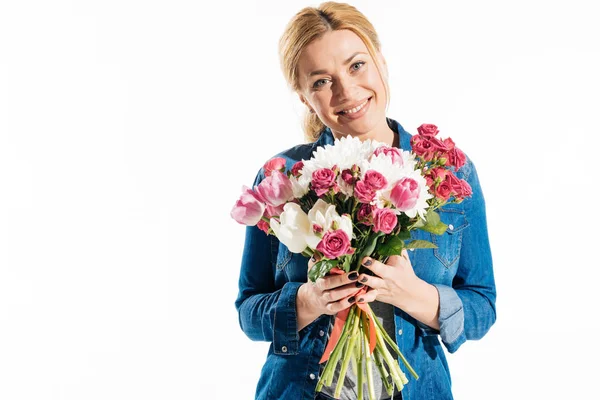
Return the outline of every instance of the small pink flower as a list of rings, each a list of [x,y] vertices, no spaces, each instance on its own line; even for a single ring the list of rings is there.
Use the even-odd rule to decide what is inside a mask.
[[[365,174],[364,179],[363,179],[365,183],[372,191],[376,191],[382,189],[387,185],[387,181],[385,177],[379,172],[375,170],[368,170]]]
[[[448,199],[454,192],[453,188],[450,182],[449,175],[448,175],[445,180],[440,183],[435,189],[435,196],[443,200],[448,200]]]
[[[464,153],[458,148],[454,147],[456,148],[454,148],[448,152],[448,160],[449,164],[453,166],[457,169],[461,168],[465,163],[466,161],[466,157]]]
[[[283,172],[285,169],[286,161],[284,158],[280,157],[276,157],[266,162],[263,167],[265,174],[266,177],[271,176],[272,172],[274,171],[278,171]]]
[[[329,191],[329,189],[334,188],[335,184],[336,174],[332,169],[322,168],[313,172],[312,177],[311,185],[312,189],[316,192],[317,196],[321,196]]]
[[[293,198],[293,193],[292,184],[288,177],[278,170],[273,170],[271,175],[262,180],[256,189],[261,198],[265,200],[265,202],[273,206],[278,206]]]
[[[373,224],[373,232],[383,232],[387,234],[391,233],[396,226],[398,221],[398,218],[396,214],[392,209],[388,208],[383,208],[381,209],[377,208],[374,213]]]
[[[317,246],[317,250],[323,254],[326,258],[331,259],[336,259],[336,258],[349,253],[350,249],[350,239],[346,233],[340,229],[336,229],[338,230],[329,231],[324,235],[322,239]]]
[[[462,198],[471,196],[472,194],[472,189],[469,183],[465,180],[462,180],[461,178],[460,185],[461,185],[460,194]]]
[[[417,128],[419,135],[425,136],[432,137],[438,134],[439,132],[438,128],[436,125],[432,124],[423,124]]]
[[[373,206],[367,203],[364,203],[360,205],[360,206],[357,213],[357,221],[367,226],[372,225],[373,216],[372,214],[373,208]]]
[[[262,219],[258,222],[257,227],[268,235],[269,234],[270,224]]]
[[[449,151],[455,148],[455,144],[451,138],[447,138],[443,140],[444,145],[445,145],[448,150]]]
[[[370,203],[375,197],[375,192],[366,182],[362,180],[357,182],[354,188],[354,193],[357,199],[362,203]]]
[[[244,225],[253,226],[257,224],[261,219],[265,210],[265,205],[254,191],[245,186],[242,189],[242,193],[240,197],[236,202],[230,214],[233,219],[239,223]]]
[[[450,172],[445,168],[438,167],[431,170],[431,178],[435,181],[440,182],[445,180],[447,175]]]
[[[293,166],[291,170],[293,176],[298,177],[301,175],[301,171],[304,166],[303,161],[297,161]]]
[[[401,211],[405,211],[414,207],[418,201],[420,190],[418,183],[414,179],[408,178],[401,178],[394,186],[390,194],[390,199],[396,208]]]
[[[381,146],[375,150],[373,154],[376,156],[380,154],[384,154],[390,157],[392,161],[392,163],[397,164],[401,166],[403,165],[403,161],[400,150],[395,147]]]
[[[341,176],[343,181],[350,185],[353,185],[356,181],[356,177],[355,177],[350,169],[346,169],[342,171]]]

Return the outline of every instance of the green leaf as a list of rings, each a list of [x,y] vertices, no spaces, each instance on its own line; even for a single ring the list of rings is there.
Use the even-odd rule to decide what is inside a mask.
[[[323,259],[314,264],[312,268],[308,271],[308,276],[311,281],[314,282],[319,278],[324,277],[331,269],[337,265],[339,261],[335,260]]]
[[[426,248],[437,248],[437,246],[431,242],[424,240],[414,240],[406,244],[406,248],[408,249],[412,249],[421,248],[421,249]]]
[[[443,223],[440,219],[439,214],[432,210],[430,210],[426,215],[426,222],[424,226],[419,229],[435,234],[440,235],[444,233],[447,229],[447,225]]]
[[[358,256],[356,260],[357,264],[357,269],[361,264],[364,257],[372,255],[374,250],[377,243],[377,239],[385,234],[383,232],[379,232],[369,237],[365,246],[362,251],[358,254]]]
[[[392,236],[385,241],[387,242],[381,243],[377,249],[378,253],[383,256],[400,255],[404,246],[405,248],[404,242],[400,237],[396,236]]]
[[[407,240],[411,238],[411,236],[410,231],[401,231],[396,235],[399,239],[403,240]]]

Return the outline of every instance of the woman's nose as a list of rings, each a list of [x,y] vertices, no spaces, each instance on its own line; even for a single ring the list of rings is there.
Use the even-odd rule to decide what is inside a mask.
[[[344,77],[343,78],[339,78],[334,82],[333,87],[333,91],[338,103],[342,103],[352,99],[352,94],[354,85],[350,77]]]

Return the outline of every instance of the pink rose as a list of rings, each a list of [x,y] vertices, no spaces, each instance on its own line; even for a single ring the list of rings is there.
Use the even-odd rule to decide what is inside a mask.
[[[445,180],[447,175],[449,172],[446,168],[437,167],[437,168],[432,169],[430,174],[432,179],[437,182],[440,182]]]
[[[405,211],[414,207],[418,201],[420,190],[418,183],[414,179],[408,178],[401,178],[394,186],[390,194],[390,199],[396,208],[401,211]]]
[[[293,166],[291,170],[293,176],[298,177],[301,175],[301,171],[304,166],[303,161],[297,161]]]
[[[265,172],[265,177],[271,176],[272,172],[274,171],[278,171],[282,172],[285,170],[286,160],[281,157],[277,157],[270,160],[266,163],[264,164],[263,168]]]
[[[351,169],[346,169],[341,172],[341,174],[342,180],[346,183],[350,185],[352,185],[356,182],[356,178],[352,172]]]
[[[453,186],[452,185],[450,176],[454,176],[452,174],[448,174],[445,180],[440,183],[439,184],[435,189],[435,196],[443,200],[448,200],[448,199],[454,192]]]
[[[350,240],[347,233],[340,229],[336,229],[338,230],[329,231],[324,235],[322,239],[317,246],[316,249],[323,254],[326,258],[331,259],[335,259],[340,256],[350,253]]]
[[[457,169],[461,168],[464,165],[466,161],[466,157],[464,153],[458,148],[454,147],[456,148],[454,148],[448,152],[448,158],[449,164],[453,166]]]
[[[432,137],[438,134],[440,132],[439,131],[436,125],[432,124],[423,124],[417,128],[418,133],[423,136]]]
[[[271,175],[262,180],[256,189],[257,192],[264,201],[272,206],[278,206],[293,198],[293,193],[292,184],[288,177],[278,170],[273,170]]]
[[[461,187],[460,191],[461,195],[461,197],[468,197],[472,195],[472,189],[469,183],[465,180],[463,180],[461,179],[460,183]]]
[[[401,166],[403,165],[403,161],[400,150],[398,148],[385,146],[381,146],[376,149],[373,154],[376,156],[380,154],[384,154],[390,157],[392,161],[392,163],[397,164]]]
[[[253,226],[257,224],[261,219],[265,210],[265,205],[260,199],[254,191],[245,186],[242,189],[242,193],[240,197],[236,202],[230,214],[233,219],[239,223],[244,225]]]
[[[385,177],[379,172],[375,170],[368,170],[365,174],[363,181],[372,191],[376,191],[382,189],[387,185],[387,181]]]
[[[448,150],[449,151],[455,148],[455,144],[451,138],[447,138],[443,140],[444,145],[445,145]]]
[[[418,136],[416,135],[411,137],[411,142],[412,150],[416,155],[421,157],[427,161],[431,160],[436,150],[436,148],[432,142],[430,141],[428,137]]]
[[[368,184],[361,180],[357,182],[354,188],[354,194],[358,200],[362,203],[370,203],[375,197],[375,193],[372,189]]]
[[[319,197],[329,191],[329,189],[335,186],[336,174],[332,169],[323,168],[313,172],[312,177],[311,187],[316,193]]]
[[[374,228],[373,229],[374,232],[383,232],[387,234],[391,233],[396,226],[398,221],[398,218],[396,214],[392,209],[388,208],[383,208],[381,209],[377,208],[374,213],[373,224]]]
[[[367,226],[372,225],[372,223],[373,215],[372,217],[373,206],[369,204],[361,204],[358,210],[357,215],[357,221]]]

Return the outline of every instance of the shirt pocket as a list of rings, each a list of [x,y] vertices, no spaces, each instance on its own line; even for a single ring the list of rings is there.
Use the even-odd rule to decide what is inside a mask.
[[[462,239],[463,230],[469,226],[464,210],[459,208],[441,207],[438,211],[441,221],[448,225],[446,231],[440,235],[432,234],[432,242],[438,247],[434,249],[434,255],[446,268],[451,269],[459,259]]]

